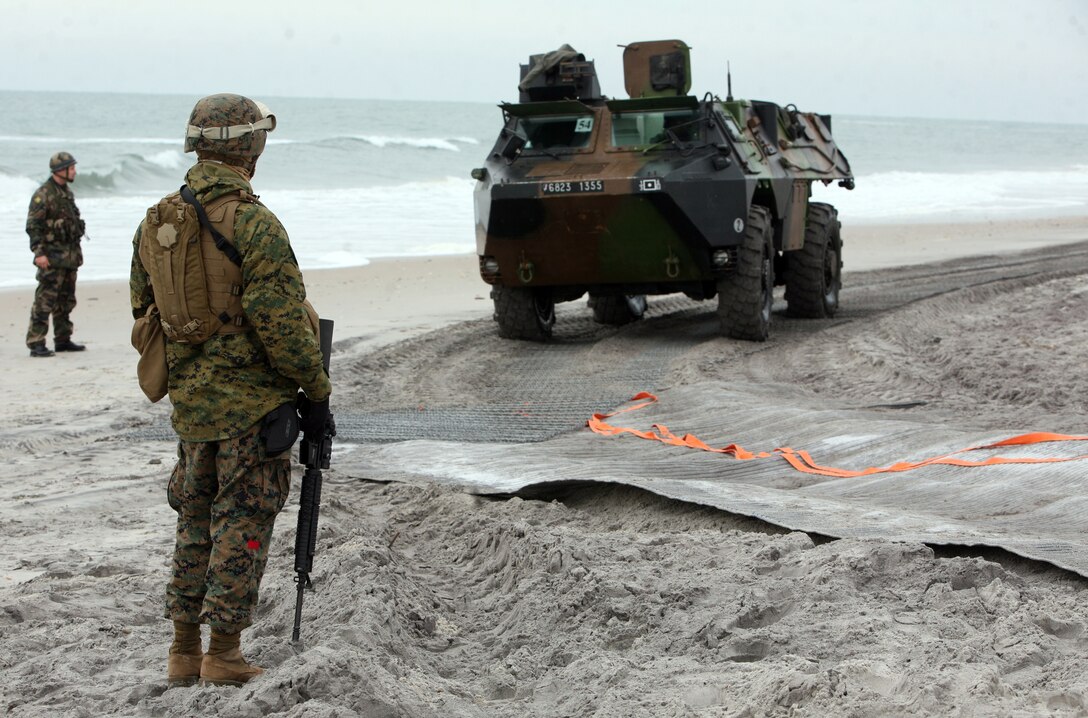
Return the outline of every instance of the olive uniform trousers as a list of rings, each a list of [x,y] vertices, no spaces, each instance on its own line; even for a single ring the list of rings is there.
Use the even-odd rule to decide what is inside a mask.
[[[28,347],[44,343],[48,335],[50,314],[53,318],[53,333],[55,343],[62,343],[72,336],[73,326],[69,318],[76,305],[75,287],[78,269],[52,268],[37,270],[38,283],[31,311],[30,320],[26,341]]]

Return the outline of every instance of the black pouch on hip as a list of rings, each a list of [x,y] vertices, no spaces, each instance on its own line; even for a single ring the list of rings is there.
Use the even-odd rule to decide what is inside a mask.
[[[280,405],[265,416],[262,421],[262,427],[260,435],[264,445],[266,456],[272,457],[277,456],[290,449],[295,443],[299,435],[299,417],[296,410],[295,402],[291,401]]]

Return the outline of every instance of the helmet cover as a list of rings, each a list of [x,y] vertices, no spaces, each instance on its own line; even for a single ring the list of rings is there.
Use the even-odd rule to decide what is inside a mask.
[[[256,159],[264,150],[267,133],[275,129],[276,119],[263,104],[238,94],[217,94],[202,98],[194,105],[186,130],[184,152],[203,151],[222,156],[249,159]]]

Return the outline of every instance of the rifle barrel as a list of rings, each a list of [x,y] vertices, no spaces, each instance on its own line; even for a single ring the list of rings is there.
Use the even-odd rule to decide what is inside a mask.
[[[292,642],[299,642],[303,599],[303,592],[305,587],[305,583],[309,583],[309,579],[307,575],[304,583],[302,579],[303,577],[301,574],[298,578],[298,585],[296,599],[294,622],[292,632]]]

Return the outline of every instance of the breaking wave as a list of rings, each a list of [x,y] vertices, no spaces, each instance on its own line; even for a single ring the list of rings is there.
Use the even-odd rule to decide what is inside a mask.
[[[419,138],[415,137],[374,135],[348,135],[314,141],[314,144],[329,145],[355,144],[360,143],[382,149],[396,149],[403,148],[423,150],[438,150],[452,152],[460,152],[463,146],[477,147],[480,143],[475,138],[463,137],[446,138],[432,137]]]
[[[144,194],[151,190],[159,190],[174,187],[178,182],[181,170],[189,166],[189,159],[179,150],[164,150],[147,154],[128,153],[119,155],[112,166],[103,170],[90,170],[79,173],[75,185],[80,196],[92,197],[106,195],[115,195]]]

